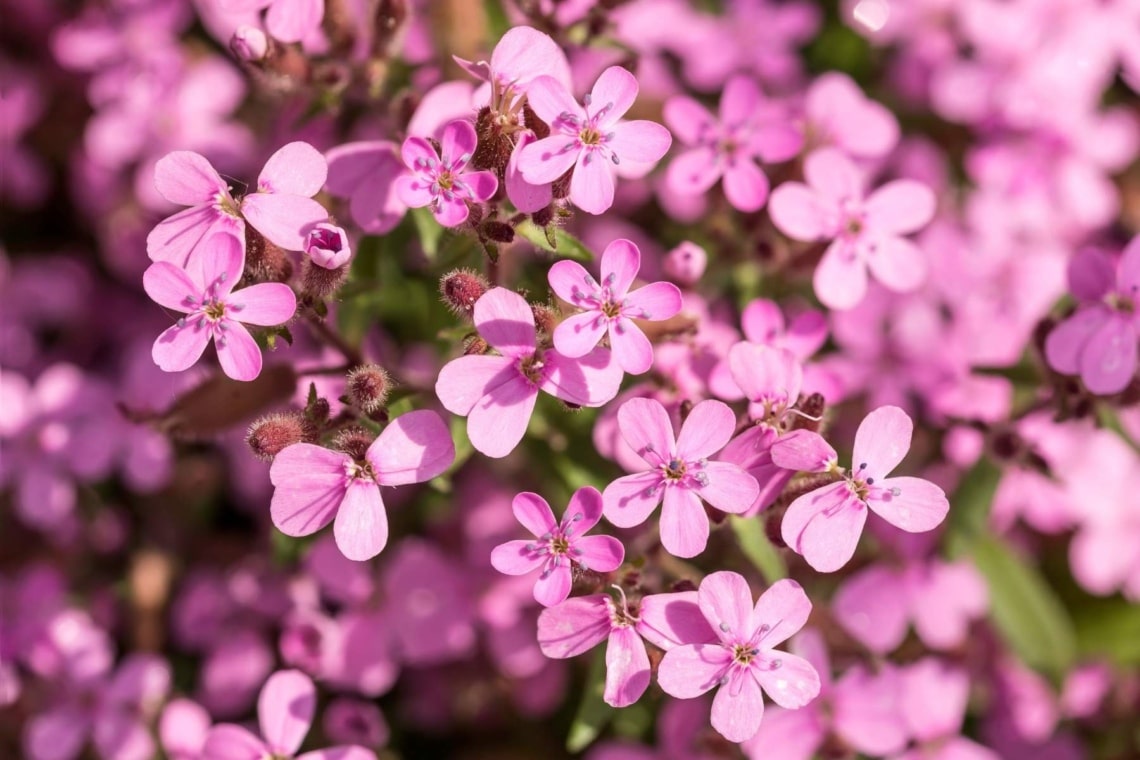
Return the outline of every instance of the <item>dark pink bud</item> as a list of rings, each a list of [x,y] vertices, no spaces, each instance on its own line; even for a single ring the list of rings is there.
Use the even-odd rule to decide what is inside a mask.
[[[315,433],[311,424],[300,415],[295,413],[279,413],[266,416],[256,421],[250,427],[245,440],[255,455],[264,460],[270,461],[283,449],[294,444],[315,439]]]
[[[470,317],[476,301],[487,291],[489,286],[486,280],[480,275],[470,270],[464,269],[456,269],[444,275],[440,281],[440,291],[443,302],[457,315]]]
[[[667,275],[675,281],[683,285],[692,285],[699,281],[705,270],[707,263],[707,254],[703,248],[689,241],[684,241],[669,252],[665,260],[665,270]]]
[[[270,44],[267,35],[260,29],[247,25],[241,25],[234,33],[230,41],[230,48],[234,55],[240,60],[248,62],[257,62],[263,60],[268,53]]]
[[[389,374],[381,367],[374,364],[367,364],[354,369],[347,375],[347,393],[352,402],[366,413],[370,414],[383,407],[388,397],[392,384]]]
[[[371,433],[363,428],[351,427],[340,432],[334,440],[333,447],[347,454],[357,461],[363,461],[367,450],[375,438]]]
[[[337,269],[347,264],[352,254],[347,234],[343,229],[330,223],[323,222],[316,225],[310,230],[306,239],[306,252],[315,264],[326,269]]]

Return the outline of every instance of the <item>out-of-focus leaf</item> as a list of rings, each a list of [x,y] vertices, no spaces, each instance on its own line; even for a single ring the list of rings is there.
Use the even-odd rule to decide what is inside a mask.
[[[428,207],[410,209],[409,213],[415,226],[417,235],[424,252],[429,260],[435,260],[440,250],[440,242],[444,233],[444,229],[434,217]]]
[[[581,752],[592,743],[613,718],[615,710],[603,701],[606,671],[605,646],[599,646],[595,651],[583,693],[582,698],[567,737],[567,750],[573,753]]]
[[[594,257],[593,253],[578,239],[560,227],[540,228],[527,220],[520,223],[515,229],[515,233],[540,249],[564,258],[568,258],[580,261],[591,261]],[[553,229],[553,242],[548,237],[549,229]]]
[[[762,575],[766,583],[770,584],[787,577],[788,572],[786,564],[776,548],[769,540],[760,519],[756,517],[743,517],[732,515],[728,519],[744,553]]]
[[[251,381],[245,382],[231,379],[221,374],[216,374],[178,397],[167,411],[158,416],[157,423],[160,428],[172,436],[192,439],[212,437],[251,419],[288,400],[295,393],[297,377],[290,365],[272,364],[266,366],[258,377]]]
[[[947,517],[947,525],[951,533],[972,537],[984,532],[994,496],[1001,479],[1002,473],[1001,469],[987,458],[983,456],[963,477],[957,489],[950,498],[950,510]]]
[[[484,7],[487,23],[489,40],[488,47],[491,48],[497,40],[511,28],[511,23],[506,13],[502,0],[485,0]]]
[[[1082,658],[1099,658],[1106,657],[1122,668],[1140,665],[1140,606],[1132,604],[1121,598],[1106,599],[1091,599],[1077,608],[1074,618],[1077,641],[1077,650]]]

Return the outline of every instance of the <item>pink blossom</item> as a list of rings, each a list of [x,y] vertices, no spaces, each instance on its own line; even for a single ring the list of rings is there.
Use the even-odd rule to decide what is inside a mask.
[[[185,267],[194,248],[213,233],[225,231],[235,235],[244,249],[246,221],[276,246],[296,251],[304,249],[305,235],[309,227],[328,218],[326,210],[312,198],[325,182],[327,167],[324,157],[306,142],[293,142],[282,147],[270,157],[259,176],[256,190],[236,200],[224,180],[202,155],[188,151],[175,151],[161,158],[155,166],[155,186],[168,202],[190,207],[163,220],[147,237],[147,252],[152,260],[168,262]]]
[[[813,309],[806,309],[794,314],[790,320],[786,319],[783,312],[775,302],[767,299],[755,299],[744,308],[741,315],[741,326],[747,342],[789,350],[799,361],[806,361],[822,347],[828,336],[828,322],[823,313]]]
[[[780,706],[789,709],[798,709],[810,703],[820,693],[821,677],[806,659],[773,648],[799,630],[806,622],[812,606],[799,584],[791,580],[778,580],[753,603],[751,590],[743,577],[733,572],[721,571],[705,576],[697,592],[700,611],[719,639],[713,643],[688,643],[667,651],[659,667],[658,682],[666,693],[682,699],[694,698],[720,686],[714,699],[711,714],[712,726],[729,741],[742,742],[752,738],[760,728],[764,707],[761,690]]]
[[[1140,328],[1140,237],[1136,237],[1126,248],[1118,262],[1093,249],[1086,249],[1073,258],[1069,267],[1070,287],[1080,303],[1076,312],[1058,325],[1048,336],[1045,346],[1045,355],[1051,367],[1064,374],[1079,375],[1091,392],[1098,394],[1114,394],[1126,388],[1136,374]]]
[[[575,491],[561,521],[557,523],[549,505],[539,494],[524,492],[515,496],[511,505],[516,519],[539,540],[514,540],[498,545],[491,554],[491,564],[500,572],[511,575],[528,574],[540,568],[542,572],[534,588],[534,598],[544,606],[549,607],[564,601],[571,591],[572,568],[607,573],[620,566],[624,558],[624,549],[620,541],[610,536],[584,536],[602,518],[602,496],[595,488],[585,487]]]
[[[583,310],[560,323],[553,333],[553,342],[559,353],[572,358],[583,356],[592,351],[604,335],[608,335],[615,359],[624,371],[631,374],[644,374],[653,364],[653,346],[633,320],[661,321],[671,318],[680,311],[682,304],[681,293],[675,285],[665,282],[654,282],[630,292],[630,288],[640,269],[641,255],[636,245],[629,240],[619,239],[610,243],[603,253],[601,263],[601,285],[577,262],[570,260],[559,261],[552,266],[548,274],[549,285],[561,299]]]
[[[199,704],[189,699],[181,698],[170,701],[163,710],[158,723],[158,732],[159,742],[166,757],[172,760],[199,760],[211,725],[209,713]]]
[[[885,405],[868,414],[857,430],[853,452],[854,468],[846,472],[838,466],[838,455],[820,436],[806,431],[796,431],[772,445],[772,462],[788,469],[839,474],[844,479],[800,496],[788,508],[781,527],[783,540],[818,572],[832,572],[842,567],[853,555],[864,526],[868,507],[896,527],[909,532],[922,532],[934,529],[946,516],[949,505],[943,490],[930,481],[913,477],[887,477],[904,458],[910,446],[913,423],[902,409]]]
[[[384,234],[394,229],[403,217],[408,207],[400,198],[395,186],[396,180],[407,172],[397,146],[390,141],[374,140],[345,143],[330,150],[325,154],[328,164],[327,190],[332,196],[349,199],[349,211],[353,221],[367,233]]]
[[[637,97],[638,83],[633,75],[621,67],[613,66],[603,71],[590,93],[583,99],[584,107],[576,102],[564,84],[549,76],[538,77],[529,84],[528,103],[537,115],[550,126],[551,135],[528,145],[519,153],[518,166],[526,182],[538,185],[551,183],[573,168],[569,197],[575,206],[591,214],[601,214],[613,205],[615,167],[623,167],[622,171],[645,173],[667,152],[671,142],[669,132],[659,124],[645,120],[620,121]]]
[[[323,222],[314,226],[307,234],[305,250],[314,264],[326,269],[337,269],[346,265],[351,258],[352,252],[345,229]]]
[[[268,8],[265,20],[266,27],[271,35],[280,41],[289,43],[302,42],[319,30],[325,9],[325,0],[218,0],[220,6],[223,11],[234,14],[246,14]]]
[[[242,241],[233,234],[220,232],[212,235],[194,250],[184,268],[167,261],[154,262],[144,273],[143,284],[149,297],[163,307],[185,314],[177,324],[163,332],[154,343],[151,356],[163,371],[175,372],[187,369],[198,361],[209,342],[214,341],[222,369],[230,378],[250,381],[260,375],[262,360],[260,349],[243,324],[266,326],[280,325],[291,319],[296,310],[296,298],[289,286],[279,283],[259,283],[235,292],[233,288],[243,276],[245,253]]]
[[[665,272],[670,278],[684,286],[693,286],[699,281],[704,272],[708,262],[708,257],[705,249],[690,241],[684,241],[667,253],[664,264]]]
[[[383,575],[383,591],[387,600],[384,611],[396,625],[392,625],[393,646],[401,661],[410,665],[421,666],[453,662],[470,657],[476,647],[475,602],[470,571],[442,549],[438,544],[417,538],[407,538],[395,548]],[[361,627],[360,634],[367,639],[376,639],[377,626],[373,618],[373,625]]]
[[[452,463],[455,453],[448,428],[434,411],[421,410],[407,413],[393,420],[369,447],[362,462],[347,454],[306,443],[293,444],[278,454],[270,470],[270,477],[275,487],[270,510],[274,524],[288,536],[305,536],[316,532],[335,519],[334,535],[341,552],[350,559],[362,561],[377,555],[388,542],[388,521],[381,493],[381,486],[396,486],[425,482],[444,472]]]
[[[595,348],[581,358],[571,359],[554,349],[538,348],[533,312],[526,301],[516,293],[502,288],[491,288],[475,303],[473,321],[480,334],[500,355],[463,356],[448,363],[441,371],[435,387],[437,396],[448,411],[468,417],[468,436],[477,450],[490,457],[503,457],[510,453],[523,438],[540,390],[575,405],[593,407],[603,405],[616,395],[623,373],[607,349]]]
[[[827,72],[816,78],[807,91],[804,107],[808,131],[817,145],[833,145],[854,158],[881,158],[890,153],[899,140],[899,127],[894,115],[885,106],[868,98],[850,77],[840,72]]]
[[[769,180],[756,164],[757,161],[776,163],[793,158],[802,147],[803,137],[773,104],[767,102],[753,78],[737,74],[726,83],[720,101],[719,118],[712,116],[703,105],[686,95],[675,96],[665,103],[664,118],[668,126],[687,148],[670,163],[666,181],[672,191],[686,195],[703,195],[723,176],[725,195],[732,206],[743,212],[758,211],[768,199]]]
[[[735,429],[736,419],[729,406],[714,400],[702,401],[693,408],[676,438],[667,411],[656,399],[633,398],[618,410],[618,425],[625,440],[651,469],[616,479],[603,492],[605,518],[618,527],[627,528],[642,524],[663,499],[664,505],[660,521],[661,541],[666,550],[678,557],[692,557],[703,551],[707,543],[709,527],[702,500],[719,510],[731,513],[741,513],[751,506],[760,490],[756,480],[736,464],[708,459],[727,444]]]
[[[963,737],[959,733],[966,712],[970,683],[968,674],[959,668],[944,663],[932,657],[926,657],[905,668],[901,675],[901,708],[907,726],[915,742],[915,746],[900,754],[893,756],[893,760],[998,760],[997,754]]]
[[[909,292],[921,286],[926,278],[926,264],[922,252],[902,235],[917,231],[931,221],[937,200],[929,188],[915,180],[894,180],[865,197],[862,175],[856,166],[836,148],[824,148],[810,154],[803,165],[806,183],[786,182],[774,191],[770,203],[770,214],[775,225],[787,236],[804,241],[831,241],[814,275],[813,282],[816,296],[831,309],[850,309],[862,301],[866,293],[868,268],[878,281],[892,291]]]
[[[426,139],[416,136],[407,137],[401,149],[403,161],[411,173],[402,175],[395,180],[395,191],[402,202],[412,208],[429,207],[438,222],[443,226],[452,227],[462,224],[469,216],[468,202],[479,203],[490,199],[499,187],[494,172],[465,170],[478,144],[474,127],[467,121],[457,120],[449,123],[444,129],[438,152]]]

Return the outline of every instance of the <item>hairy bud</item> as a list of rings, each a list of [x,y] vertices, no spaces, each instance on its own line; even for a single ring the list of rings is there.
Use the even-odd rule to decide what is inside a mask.
[[[542,304],[532,303],[530,305],[538,332],[548,335],[552,335],[558,321],[558,314],[549,304]]]
[[[531,220],[536,226],[545,227],[549,225],[554,219],[554,209],[553,205],[550,205],[531,214]]]
[[[441,300],[454,313],[458,316],[470,317],[476,302],[481,296],[487,292],[489,285],[485,278],[473,271],[466,269],[455,269],[444,275],[440,281]]]
[[[463,340],[464,355],[481,355],[487,353],[490,347],[483,338],[476,335],[472,335]]]
[[[380,409],[386,403],[392,384],[389,374],[380,366],[373,364],[367,364],[356,368],[349,372],[347,378],[347,393],[351,401],[366,413],[370,414]]]
[[[489,220],[483,223],[481,227],[481,232],[484,237],[490,240],[500,243],[511,243],[515,237],[515,229],[508,224],[500,221]]]
[[[346,283],[349,273],[349,266],[344,266],[337,269],[328,269],[316,264],[312,259],[307,258],[302,261],[301,290],[303,294],[317,300],[324,300],[336,293]]]
[[[302,415],[294,412],[269,414],[254,422],[248,430],[246,441],[256,457],[270,462],[284,448],[297,443],[315,441],[317,432],[313,424]]]
[[[355,460],[360,461],[364,460],[367,450],[374,440],[374,436],[364,428],[356,427],[350,427],[337,434],[333,441],[332,447],[347,454]]]
[[[256,281],[286,282],[293,273],[293,264],[286,253],[255,230],[251,225],[247,225],[245,230],[246,242],[246,257],[245,272]]]
[[[471,166],[476,169],[493,171],[502,180],[507,166],[514,148],[514,142],[510,134],[511,129],[517,129],[517,125],[504,121],[509,118],[495,112],[487,105],[479,110],[475,124],[478,143],[471,160]]]

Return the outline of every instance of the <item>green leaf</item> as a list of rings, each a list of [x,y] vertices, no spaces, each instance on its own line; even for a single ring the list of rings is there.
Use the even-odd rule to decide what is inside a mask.
[[[594,259],[593,253],[578,239],[560,227],[552,225],[542,229],[529,220],[525,220],[517,225],[515,233],[540,249],[563,257],[581,261],[590,261]]]
[[[443,236],[444,229],[436,220],[428,207],[410,209],[409,213],[415,225],[417,236],[425,254],[429,260],[435,260],[439,251],[440,241]]]
[[[973,537],[985,532],[993,499],[1001,479],[1002,472],[998,466],[983,457],[963,477],[956,491],[950,499],[950,510],[947,517],[947,524],[951,533],[959,534],[964,537]]]
[[[585,749],[596,739],[612,719],[615,713],[615,709],[605,703],[603,698],[604,694],[606,670],[605,655],[606,647],[598,647],[595,651],[581,700],[567,737],[566,747],[569,752],[576,753]]]
[[[1132,604],[1119,597],[1107,599],[1091,599],[1077,608],[1077,613],[1074,617],[1076,629],[1077,649],[1082,658],[1098,658],[1107,657],[1120,667],[1132,667],[1140,665],[1140,606]]]
[[[744,553],[762,575],[766,583],[770,584],[789,576],[786,563],[766,534],[760,517],[740,517],[732,514],[729,519],[731,526]]]

